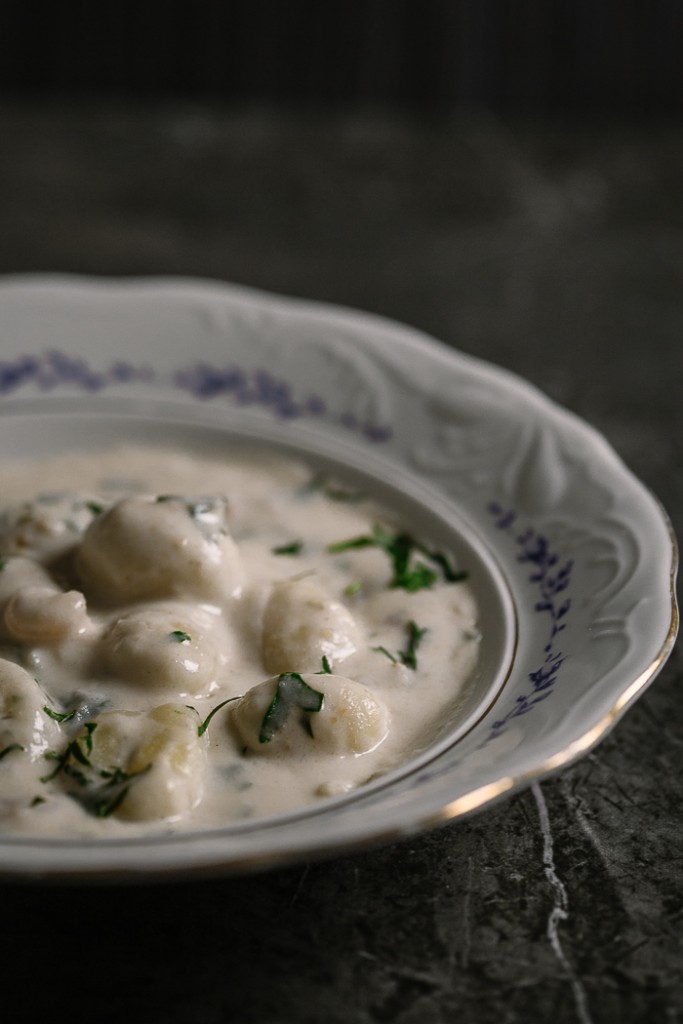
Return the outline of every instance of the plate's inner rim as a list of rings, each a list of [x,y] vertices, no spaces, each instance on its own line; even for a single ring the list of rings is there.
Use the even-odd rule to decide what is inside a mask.
[[[350,793],[324,799],[291,811],[255,818],[251,821],[165,832],[163,827],[149,831],[148,836],[102,837],[94,840],[95,845],[125,845],[155,837],[183,841],[190,835],[203,836],[219,833],[224,836],[295,824],[303,819],[337,812],[423,772],[451,750],[478,727],[501,697],[513,670],[519,638],[519,612],[511,584],[490,545],[472,526],[456,502],[443,502],[437,510],[433,505],[442,495],[425,493],[424,482],[417,476],[398,487],[391,479],[394,469],[391,460],[373,459],[370,467],[359,464],[358,457],[367,462],[367,454],[357,447],[347,446],[342,456],[328,443],[320,443],[313,452],[304,441],[292,442],[267,430],[225,425],[224,421],[206,423],[176,417],[180,411],[173,405],[173,416],[147,412],[141,419],[167,429],[170,423],[180,433],[194,432],[192,447],[202,448],[201,436],[209,431],[214,439],[238,445],[253,445],[258,449],[273,445],[313,466],[325,465],[342,479],[361,484],[364,494],[386,505],[390,494],[410,504],[451,533],[479,560],[480,571],[488,575],[499,602],[498,615],[505,631],[495,674],[482,686],[482,695],[462,721],[456,713],[453,723],[438,740],[377,778],[369,781]],[[52,436],[55,422],[65,425],[86,420],[125,425],[127,431],[135,430],[136,421],[131,419],[129,411],[118,414],[108,409],[105,414],[65,407],[61,405],[45,416],[45,428]],[[48,837],[0,835],[0,841],[21,840],[43,844]],[[89,441],[77,447],[83,451],[96,453],[103,445]],[[15,421],[31,415],[33,410],[17,407],[14,411]],[[168,441],[145,441],[145,446],[169,448]],[[50,839],[62,847],[72,845],[74,839]],[[374,493],[379,482],[382,495]],[[113,446],[123,442],[119,437]]]

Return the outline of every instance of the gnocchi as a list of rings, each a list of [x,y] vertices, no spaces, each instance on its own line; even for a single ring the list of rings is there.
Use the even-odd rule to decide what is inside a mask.
[[[422,751],[456,709],[478,663],[478,608],[468,581],[450,567],[451,556],[417,540],[389,510],[289,458],[254,451],[221,456],[140,446],[5,466],[3,487],[9,503],[0,523],[0,831],[105,836],[213,827],[282,813],[324,799],[340,798]]]
[[[4,616],[4,624],[9,636],[21,643],[57,643],[69,635],[87,632],[89,623],[84,596],[78,591],[62,591],[50,586],[25,586],[16,590],[6,604]]]
[[[174,820],[186,814],[201,800],[206,773],[206,749],[198,735],[196,715],[185,705],[170,703],[157,706],[142,714],[123,711],[102,713],[94,733],[90,761],[100,773],[115,780],[110,794],[99,792],[105,798],[118,799],[125,788],[125,798],[121,799],[118,812],[124,819],[133,821]]]
[[[191,608],[181,606],[166,608],[146,608],[132,611],[114,619],[104,632],[100,647],[100,654],[104,671],[117,678],[145,688],[151,692],[172,692],[179,697],[194,697],[211,694],[220,687],[222,670],[227,660],[226,631],[223,631],[223,647],[212,633],[210,616],[205,614],[203,623],[197,612]]]
[[[383,701],[367,687],[356,681],[332,674],[322,676],[284,673],[252,688],[234,707],[232,719],[242,742],[250,751],[277,757],[294,755],[303,758],[312,751],[344,756],[364,754],[376,748],[386,737],[389,727],[389,712]],[[283,725],[269,736],[267,724],[269,708],[277,708],[276,700],[284,704]],[[313,697],[309,698],[309,708],[302,699],[297,700],[296,690],[303,685]]]
[[[57,739],[59,728],[46,710],[46,696],[28,672],[15,663],[2,659],[0,663],[0,753],[11,747],[24,754],[32,762],[36,762],[50,749],[50,745]]]
[[[302,580],[277,582],[265,607],[262,646],[264,666],[269,672],[278,673],[290,671],[316,671],[324,656],[336,663],[342,662],[356,651],[361,643],[361,632],[351,613],[340,601],[332,599],[320,585],[307,578]]]
[[[224,503],[218,499],[209,502],[204,499],[191,501],[160,495],[156,497],[134,496],[118,501],[93,520],[85,532],[76,554],[76,568],[85,590],[93,592],[99,599],[111,603],[186,595],[202,600],[223,601],[238,590],[240,585],[239,555],[235,543],[224,528],[222,515],[205,511],[213,505],[223,511]]]

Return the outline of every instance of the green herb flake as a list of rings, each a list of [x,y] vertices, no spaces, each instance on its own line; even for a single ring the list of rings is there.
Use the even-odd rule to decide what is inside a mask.
[[[110,816],[120,807],[128,793],[130,786],[120,786],[113,796],[109,793],[99,796],[89,804],[95,817],[100,818],[105,818]]]
[[[272,553],[276,555],[289,556],[295,556],[301,553],[303,546],[303,542],[300,540],[297,540],[275,547],[271,549]]]
[[[303,713],[300,718],[300,724],[303,729],[311,739],[315,738],[311,720],[310,717],[307,713]]]
[[[46,759],[57,762],[53,772],[41,777],[40,782],[47,783],[61,773],[79,788],[69,790],[68,795],[79,803],[87,813],[99,818],[108,817],[120,807],[128,792],[133,781],[151,769],[151,764],[139,771],[130,773],[119,767],[97,770],[90,759],[93,748],[93,736],[97,727],[97,722],[86,722],[80,735],[68,744],[63,752],[50,751],[45,754]],[[37,796],[33,801],[32,806],[45,801]]]
[[[82,786],[81,790],[71,791],[68,795],[79,803],[86,812],[97,818],[105,818],[111,816],[121,805],[130,790],[132,782],[150,770],[151,764],[138,771],[130,773],[119,767],[101,770],[94,776],[87,777],[81,773],[75,780]],[[67,767],[68,774],[73,778],[75,774]],[[104,780],[95,784],[96,779]]]
[[[191,642],[191,636],[186,632],[180,629],[176,629],[169,633],[169,637],[178,643],[182,644]]]
[[[393,588],[401,588],[411,592],[431,588],[439,579],[439,572],[445,581],[450,583],[459,582],[466,578],[466,573],[457,572],[443,553],[430,551],[409,534],[401,531],[397,533],[390,533],[375,523],[371,535],[362,535],[328,545],[327,550],[331,555],[369,547],[376,547],[385,551],[390,559],[393,573],[390,585]],[[417,554],[431,562],[434,568],[424,562],[416,559]]]
[[[429,629],[418,627],[414,621],[410,621],[407,625],[408,635],[408,641],[406,649],[398,654],[402,663],[413,670],[417,670],[417,650],[424,637],[427,633]]]
[[[385,647],[381,645],[372,648],[373,651],[384,654],[388,659],[394,663],[397,663],[398,659]]]
[[[92,752],[93,743],[92,736],[97,727],[97,722],[86,722],[84,725],[84,730],[85,734],[83,738],[88,753]]]
[[[197,519],[215,513],[215,502],[205,499],[201,499],[193,502],[186,502],[187,509],[191,517]]]
[[[225,700],[214,707],[205,719],[198,727],[198,735],[202,736],[206,731],[210,722],[218,711],[219,711],[225,706],[233,701],[241,699],[241,695],[239,695]]]
[[[341,502],[354,503],[362,500],[362,495],[358,492],[348,489],[344,486],[330,480],[325,473],[316,473],[310,480],[307,485],[303,488],[302,493],[305,494],[319,492],[323,494],[332,501]]]
[[[12,743],[7,746],[1,749],[0,750],[0,760],[4,759],[7,755],[14,751],[24,751],[24,747],[18,743]]]
[[[66,763],[68,755],[68,747],[67,750],[61,753],[54,751],[49,751],[44,754],[45,759],[48,760],[57,762],[56,766],[53,771],[40,777],[40,783],[46,783],[52,781],[63,769]]]
[[[259,743],[269,743],[273,737],[285,724],[292,709],[297,708],[305,712],[311,713],[318,712],[322,709],[324,701],[324,694],[314,689],[305,682],[299,673],[284,673],[279,676],[275,694],[262,720],[259,736]],[[309,719],[304,715],[302,722],[312,736]]]
[[[77,708],[67,713],[62,713],[58,712],[46,705],[42,709],[49,717],[60,724],[70,720],[77,714]]]
[[[378,546],[375,540],[372,536],[359,536],[343,541],[329,544],[327,548],[328,553],[333,554],[337,554],[356,549]]]
[[[80,782],[84,782],[86,776],[74,765],[74,761],[86,768],[92,768],[89,758],[93,743],[92,736],[98,724],[94,722],[85,722],[83,734],[68,744],[64,751],[60,753],[55,751],[47,751],[44,756],[47,760],[56,761],[56,765],[52,772],[40,777],[41,783],[46,783],[52,780],[63,771]],[[82,742],[85,749],[80,746]]]
[[[82,802],[86,810],[98,818],[110,817],[121,805],[128,793],[132,782],[150,770],[153,765],[149,764],[145,768],[133,773],[129,773],[118,767],[100,772],[100,777],[106,780]]]
[[[394,663],[400,663],[413,670],[417,670],[417,650],[424,637],[429,629],[420,627],[413,621],[409,621],[406,627],[408,634],[406,648],[394,655],[384,646],[372,647],[373,651],[384,654],[387,657]]]
[[[456,583],[465,581],[468,577],[467,571],[460,571],[456,570],[446,555],[440,552],[430,551],[420,546],[420,550],[434,563],[439,567],[445,580],[450,583]]]
[[[322,669],[315,674],[332,674],[332,668],[329,660],[327,655],[322,655]]]
[[[410,571],[407,571],[395,580],[391,585],[395,587],[400,587],[410,592],[415,592],[422,589],[430,589],[438,579],[438,574],[425,565],[420,564]]]

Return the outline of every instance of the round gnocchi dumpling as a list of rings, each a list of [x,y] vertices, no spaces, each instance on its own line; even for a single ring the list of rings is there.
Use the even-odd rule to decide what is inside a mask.
[[[14,555],[30,554],[41,559],[55,560],[73,548],[100,508],[97,499],[68,493],[56,493],[40,495],[7,510],[0,525],[0,553]]]
[[[238,593],[242,580],[240,558],[235,542],[226,532],[223,523],[225,504],[223,498],[193,502],[177,497],[163,498],[136,496],[123,499],[106,510],[90,524],[75,555],[75,567],[85,591],[110,604],[189,594],[198,599],[220,603]]]
[[[227,653],[224,640],[220,645],[211,633],[208,611],[202,618],[198,609],[148,607],[128,613],[113,621],[105,631],[100,642],[100,656],[105,672],[123,681],[151,690],[172,691],[178,696],[197,696],[210,694],[218,686],[222,671],[227,662]]]
[[[314,753],[342,756],[360,755],[375,749],[387,736],[389,729],[389,711],[381,699],[361,683],[335,674],[309,674],[285,673],[262,682],[249,690],[232,708],[230,719],[243,745],[254,753],[299,756]]]
[[[28,587],[42,587],[56,589],[54,582],[48,572],[40,563],[29,557],[8,555],[3,557],[0,562],[0,627],[5,636],[6,632],[4,625],[4,611],[8,603],[21,588]]]
[[[79,591],[61,591],[52,586],[26,586],[17,590],[7,602],[4,613],[4,623],[7,634],[13,639],[23,643],[48,646],[58,644],[69,636],[85,634],[90,625],[84,597]]]
[[[19,588],[26,586],[54,586],[54,582],[48,572],[41,564],[31,557],[15,555],[2,556],[0,574],[0,606],[5,604]]]
[[[92,736],[91,764],[97,771],[108,773],[126,794],[115,807],[115,816],[132,821],[148,821],[181,818],[200,802],[204,790],[206,771],[206,745],[198,733],[197,713],[183,705],[168,702],[144,714],[123,711],[107,712],[101,715]]]
[[[276,583],[264,608],[262,640],[262,656],[266,671],[273,673],[293,672],[313,672],[319,669],[325,657],[332,666],[342,662],[356,651],[362,642],[361,630],[351,613],[342,603],[333,599],[319,586],[309,578]]]
[[[14,751],[24,753],[32,762],[43,758],[47,751],[58,746],[61,738],[59,726],[44,709],[47,705],[46,695],[32,676],[21,666],[3,659],[0,663],[0,751],[13,748],[1,759],[9,761]]]

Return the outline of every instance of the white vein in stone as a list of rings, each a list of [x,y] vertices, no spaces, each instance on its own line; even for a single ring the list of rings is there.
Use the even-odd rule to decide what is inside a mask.
[[[539,783],[535,782],[531,788],[537,806],[541,832],[543,839],[543,860],[545,876],[549,883],[553,894],[554,903],[549,916],[547,926],[547,935],[554,953],[571,985],[577,1016],[581,1024],[593,1024],[588,1007],[585,989],[572,967],[563,949],[559,934],[559,925],[569,917],[567,891],[557,873],[554,862],[554,846],[547,806]]]
[[[614,872],[610,856],[581,808],[579,800],[574,796],[566,778],[560,779],[560,788],[570,809],[574,815],[579,826],[593,847],[601,861],[607,874],[612,876]]]

